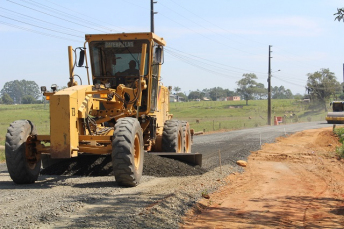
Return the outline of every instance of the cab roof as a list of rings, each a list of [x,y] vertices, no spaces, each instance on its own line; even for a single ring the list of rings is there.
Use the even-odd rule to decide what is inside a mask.
[[[85,40],[88,42],[97,41],[120,40],[136,40],[134,39],[140,40],[144,39],[148,40],[152,40],[152,39],[160,45],[161,45],[165,46],[166,44],[165,40],[162,38],[153,33],[149,32],[145,32],[147,33],[127,33],[107,34],[86,34],[85,36]]]

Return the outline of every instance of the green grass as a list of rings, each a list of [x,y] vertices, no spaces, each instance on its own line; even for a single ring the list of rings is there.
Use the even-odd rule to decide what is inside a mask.
[[[4,150],[1,150],[0,148],[0,162],[4,162],[5,160],[5,154]]]
[[[263,126],[267,124],[267,100],[252,100],[247,107],[245,101],[208,101],[194,102],[170,103],[170,111],[176,119],[189,121],[190,125],[196,132],[205,130],[206,132],[222,130],[233,130]],[[49,117],[49,105],[37,104],[32,105],[0,105],[0,112],[1,116],[0,127],[0,145],[4,145],[6,132],[9,124],[16,120],[23,119],[27,119],[33,122],[37,129],[39,134],[49,134],[50,130]],[[308,109],[309,105],[298,102],[294,100],[272,100],[272,116],[282,116],[285,114],[295,113],[297,118],[289,119],[285,122],[289,123],[313,121],[325,121],[326,112],[317,110],[312,111]],[[4,159],[4,152],[0,150],[0,160]],[[199,119],[199,123],[195,122]]]
[[[206,132],[210,131],[225,130],[231,130],[263,126],[267,124],[267,100],[254,100],[249,102],[247,107],[245,101],[207,101],[195,102],[171,103],[170,108],[170,113],[172,113],[174,118],[189,121],[191,126],[196,132],[205,130]],[[321,121],[325,120],[326,112],[322,111],[316,111],[308,110],[308,105],[294,100],[272,100],[272,116],[281,116],[288,115],[286,123],[304,122],[311,121]],[[292,118],[288,117],[291,113],[297,115]],[[195,122],[199,119],[199,123]]]
[[[49,105],[44,106],[43,104],[35,104],[31,105],[0,105],[0,112],[1,116],[0,125],[0,145],[4,145],[5,141],[5,137],[8,127],[13,121],[23,119],[27,119],[33,122],[37,129],[39,134],[47,134],[50,132],[49,115]]]

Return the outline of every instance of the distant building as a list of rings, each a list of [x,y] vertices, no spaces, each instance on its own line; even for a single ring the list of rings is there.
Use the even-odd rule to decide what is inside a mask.
[[[174,94],[170,94],[170,102],[184,102],[184,98]]]
[[[229,96],[231,97],[227,97],[227,101],[240,101],[240,96]]]
[[[217,98],[216,101],[227,101],[229,99],[226,97],[219,97],[221,98]]]

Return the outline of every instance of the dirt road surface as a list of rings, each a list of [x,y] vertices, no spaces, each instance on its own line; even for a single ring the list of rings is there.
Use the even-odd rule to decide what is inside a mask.
[[[194,209],[187,214],[180,228],[344,228],[344,161],[336,159],[335,149],[339,144],[337,138],[333,135],[332,128],[308,130],[294,134],[286,138],[278,138],[276,143],[265,144],[260,151],[253,152],[249,157],[247,166],[244,173],[231,175],[226,178],[227,185],[221,188],[217,192],[209,194],[210,198],[201,200]]]
[[[193,152],[203,153],[203,164],[202,168],[193,167],[170,159],[155,157],[145,157],[145,166],[141,184],[133,188],[125,188],[118,186],[111,174],[111,165],[108,159],[104,158],[86,160],[83,156],[69,163],[60,165],[41,175],[36,183],[31,185],[16,185],[11,181],[5,164],[0,164],[0,228],[78,228],[82,227],[93,228],[178,228],[182,225],[193,227],[189,223],[183,224],[183,217],[189,209],[202,198],[202,194],[209,193],[212,197],[203,204],[212,208],[215,203],[234,211],[228,211],[225,220],[235,217],[237,213],[245,218],[245,208],[240,214],[243,202],[238,201],[243,194],[250,192],[254,193],[255,189],[240,189],[247,184],[257,183],[256,188],[261,187],[259,182],[268,172],[261,172],[260,168],[252,166],[251,159],[244,175],[239,174],[244,170],[235,164],[236,160],[246,160],[251,151],[257,151],[261,148],[261,144],[274,142],[276,137],[283,136],[307,129],[322,128],[329,125],[317,122],[281,126],[263,127],[194,137]],[[292,183],[290,187],[296,189],[299,182],[305,186],[298,195],[293,196],[295,204],[301,201],[306,201],[310,208],[317,202],[310,200],[321,197],[322,203],[328,203],[325,194],[332,188],[325,189],[327,183],[323,181],[322,186],[312,186],[319,176],[315,172],[310,176],[306,175],[304,180],[295,179],[298,183]],[[216,194],[210,194],[226,185],[238,189],[233,193],[237,195],[235,205],[225,204],[226,202],[216,201]],[[271,220],[278,216],[276,212],[269,213],[269,204],[275,205],[279,192],[267,189],[267,194],[263,198],[272,198],[268,205],[256,206],[257,210],[248,212],[254,216],[260,216],[262,207]],[[293,174],[307,174],[308,169],[320,170],[311,163],[306,169],[285,167],[281,166],[279,173],[273,171],[274,177],[267,182],[277,182],[283,175],[283,168]],[[299,154],[305,159],[319,163],[323,155],[316,151],[318,156]],[[331,206],[340,212],[340,208],[335,208],[335,204],[339,204],[340,197],[331,197]],[[308,196],[306,188],[317,190],[316,196]],[[271,166],[276,166],[274,160],[284,161],[277,156],[270,159]],[[264,217],[261,217],[256,225],[264,225]],[[265,166],[265,159],[257,156],[256,161],[261,161]],[[311,211],[306,211],[305,218],[312,217]],[[339,181],[333,187],[340,189],[341,185]],[[304,206],[300,203],[300,207],[305,213]],[[258,194],[256,204],[261,201]],[[296,211],[299,207],[295,205],[292,209]],[[242,219],[237,218],[238,227]],[[236,176],[228,176],[235,172]],[[287,205],[285,211],[289,211]],[[281,203],[286,200],[281,199]]]

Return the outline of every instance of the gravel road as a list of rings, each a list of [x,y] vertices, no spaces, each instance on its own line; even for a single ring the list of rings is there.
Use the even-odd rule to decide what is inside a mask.
[[[21,227],[30,228],[78,228],[82,227],[103,228],[178,228],[181,218],[190,207],[206,192],[211,192],[225,184],[221,179],[234,172],[241,172],[241,168],[234,163],[240,159],[246,160],[251,151],[259,150],[261,144],[273,142],[276,137],[282,136],[307,129],[321,128],[330,126],[324,122],[311,122],[288,125],[271,126],[198,136],[194,137],[193,152],[203,153],[203,164],[202,168],[190,166],[170,159],[149,155],[145,156],[144,176],[139,186],[132,188],[124,188],[117,185],[111,173],[111,162],[105,157],[87,159],[83,158],[61,163],[60,166],[44,170],[36,183],[31,185],[16,185],[11,181],[5,164],[0,164],[0,187],[1,191],[0,204],[0,228],[7,228]],[[220,154],[222,167],[218,166]]]

